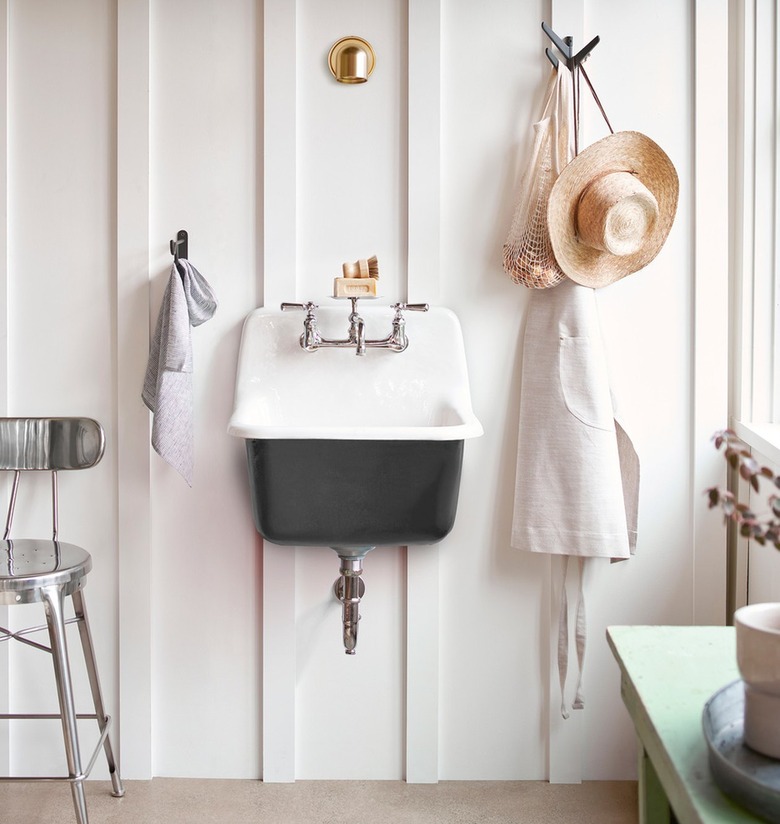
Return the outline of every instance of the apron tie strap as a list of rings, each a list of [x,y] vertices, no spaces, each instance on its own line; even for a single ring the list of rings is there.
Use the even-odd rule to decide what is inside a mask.
[[[570,718],[565,701],[565,684],[568,668],[569,646],[568,617],[568,600],[566,588],[566,583],[569,561],[569,556],[563,556],[559,618],[558,649],[558,666],[561,695],[561,714],[564,719]],[[587,630],[584,590],[584,574],[585,558],[578,556],[579,576],[578,597],[576,610],[575,631],[575,641],[578,665],[578,677],[574,701],[571,709],[584,709],[583,676]]]

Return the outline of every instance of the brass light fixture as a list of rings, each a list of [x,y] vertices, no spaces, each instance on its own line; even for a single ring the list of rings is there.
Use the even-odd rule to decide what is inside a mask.
[[[329,52],[328,63],[331,72],[338,82],[350,84],[365,83],[375,67],[375,54],[371,45],[365,39],[355,36],[349,36],[341,39],[334,44]]]

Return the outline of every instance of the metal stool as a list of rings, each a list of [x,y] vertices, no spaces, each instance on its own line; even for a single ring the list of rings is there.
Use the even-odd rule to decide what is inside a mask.
[[[60,714],[0,714],[0,719],[33,719],[60,718],[62,725],[68,776],[44,777],[0,777],[1,781],[70,781],[77,823],[88,824],[88,818],[83,784],[103,747],[108,764],[114,796],[121,797],[124,791],[109,737],[111,718],[105,712],[82,588],[92,565],[90,554],[80,547],[58,540],[57,471],[91,468],[101,460],[106,440],[101,425],[94,420],[82,418],[0,418],[0,470],[15,471],[5,531],[0,547],[0,605],[43,603],[47,624],[13,632],[0,626],[0,641],[12,639],[52,654]],[[21,472],[48,470],[52,476],[53,539],[9,539]],[[75,710],[65,625],[77,622],[95,710],[95,714],[77,714]],[[97,719],[100,737],[87,767],[83,771],[76,719]],[[48,629],[50,647],[30,639],[30,634]],[[75,618],[64,619],[64,600],[71,595]]]

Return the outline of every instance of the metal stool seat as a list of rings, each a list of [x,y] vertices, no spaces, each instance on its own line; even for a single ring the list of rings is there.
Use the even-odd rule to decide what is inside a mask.
[[[92,559],[88,552],[76,545],[59,541],[28,539],[0,540],[0,605],[44,602],[43,589],[51,586],[64,587],[64,595],[70,595],[82,586],[82,582],[92,567]]]
[[[83,783],[91,771],[102,747],[107,761],[114,796],[122,796],[124,791],[112,748],[109,733],[111,718],[106,714],[98,677],[97,666],[82,589],[92,566],[91,554],[79,546],[58,540],[57,471],[90,468],[102,458],[105,442],[102,426],[94,420],[82,418],[0,418],[0,470],[11,470],[15,473],[5,532],[0,544],[0,605],[43,603],[46,624],[13,631],[0,626],[0,641],[15,640],[52,655],[60,713],[53,714],[4,713],[0,719],[61,719],[68,772],[67,776],[44,777],[2,776],[1,781],[69,781],[78,824],[89,824]],[[52,473],[53,526],[51,539],[9,539],[21,472],[42,470]],[[77,623],[95,712],[91,714],[76,714],[65,626]],[[96,719],[101,733],[87,768],[83,769],[76,719]],[[35,633],[48,630],[50,647],[34,639]],[[65,619],[65,597],[72,599],[74,618]]]

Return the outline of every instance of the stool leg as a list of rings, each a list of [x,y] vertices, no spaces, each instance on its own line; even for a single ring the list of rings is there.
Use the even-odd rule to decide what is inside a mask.
[[[84,596],[82,590],[78,590],[72,594],[75,614],[79,620],[78,624],[84,657],[99,727],[102,734],[106,725],[106,715],[98,674],[97,663],[89,625]],[[109,734],[104,740],[104,750],[106,757],[113,789],[111,794],[117,797],[122,797],[125,792],[113,752]]]
[[[76,817],[78,824],[88,824],[88,820],[79,746],[76,716],[65,632],[64,615],[64,597],[61,587],[46,587],[42,592],[51,645],[52,658],[54,667],[68,770],[71,778],[71,787]]]

